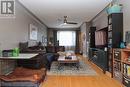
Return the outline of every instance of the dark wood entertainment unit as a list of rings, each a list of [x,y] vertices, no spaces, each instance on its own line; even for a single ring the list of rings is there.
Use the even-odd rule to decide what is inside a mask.
[[[102,69],[104,73],[108,70],[108,62],[107,55],[107,51],[103,51],[105,50],[103,49],[107,47],[107,43],[106,45],[107,42],[107,40],[105,41],[105,45],[96,45],[96,42],[95,33],[99,32],[103,32],[102,31],[106,33],[106,37],[107,39],[107,29],[109,28],[106,27],[99,30],[96,30],[96,27],[90,27],[89,34],[89,38],[90,36],[89,40],[90,44],[89,55],[89,60],[96,64],[96,65]],[[102,38],[97,38],[100,39]]]
[[[112,61],[113,61],[112,57],[113,53],[113,48],[120,48],[120,44],[123,40],[123,13],[113,13],[109,15],[108,16],[108,26],[105,28],[104,28],[97,30],[95,25],[95,27],[90,27],[89,34],[89,40],[90,44],[88,45],[90,45],[89,54],[89,60],[90,60],[100,67],[102,69],[104,70],[102,71],[106,71],[110,72],[110,73],[113,78],[113,65]],[[101,31],[105,31],[107,35],[106,38],[105,37],[107,43],[104,45],[96,45],[96,40],[97,38],[95,32],[99,32]],[[104,51],[105,47],[107,50]],[[104,59],[103,57],[104,55]],[[100,38],[99,39],[100,41]]]
[[[89,60],[96,64],[96,65],[102,69],[104,73],[108,70],[108,64],[107,66],[108,61],[107,56],[107,51],[105,51],[101,49],[94,48],[90,48],[89,51]]]

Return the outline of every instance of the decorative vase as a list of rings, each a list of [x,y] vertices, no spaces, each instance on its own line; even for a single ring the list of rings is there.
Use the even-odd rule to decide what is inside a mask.
[[[125,43],[123,42],[120,43],[120,48],[125,48]]]

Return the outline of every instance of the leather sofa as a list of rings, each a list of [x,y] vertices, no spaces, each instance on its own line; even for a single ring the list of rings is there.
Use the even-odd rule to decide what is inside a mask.
[[[60,51],[63,51],[61,52],[65,51],[65,47],[63,46],[34,46],[28,47],[28,42],[23,42],[25,43],[19,43],[20,52],[23,52],[21,53],[26,52],[24,53],[28,52],[32,52],[30,53],[35,52],[45,52],[46,50],[46,53],[56,53]]]
[[[23,67],[33,69],[37,69],[44,68],[49,69],[50,68],[50,64],[48,60],[47,59],[47,55],[45,54],[40,54],[35,57],[27,60],[21,59],[22,60],[17,60],[17,66],[19,67]]]
[[[40,46],[36,46],[28,47],[28,43],[27,42],[25,43],[21,43],[19,44],[20,52],[23,53],[39,53],[39,55],[35,58],[32,60],[21,60],[17,62],[19,67],[20,66],[31,68],[38,68],[43,67],[40,65],[44,65],[45,68],[50,69],[50,67],[53,61],[56,61],[58,59],[59,55],[57,52],[61,51],[65,51],[65,47],[63,46],[45,46],[47,47]],[[35,63],[34,61],[35,59]]]

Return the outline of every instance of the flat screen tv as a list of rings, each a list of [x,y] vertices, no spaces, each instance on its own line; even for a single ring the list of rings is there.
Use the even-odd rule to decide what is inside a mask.
[[[107,31],[105,30],[98,30],[100,31],[96,31],[95,34],[95,46],[98,48],[106,47],[107,45]]]

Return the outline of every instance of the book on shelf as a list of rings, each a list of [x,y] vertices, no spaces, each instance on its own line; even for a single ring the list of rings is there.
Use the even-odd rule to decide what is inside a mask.
[[[124,64],[123,66],[124,70],[123,71],[125,75],[130,76],[130,65]]]
[[[127,65],[127,76],[130,76],[130,66]]]
[[[125,75],[127,70],[126,69],[126,64],[124,64],[123,67],[123,72]]]

